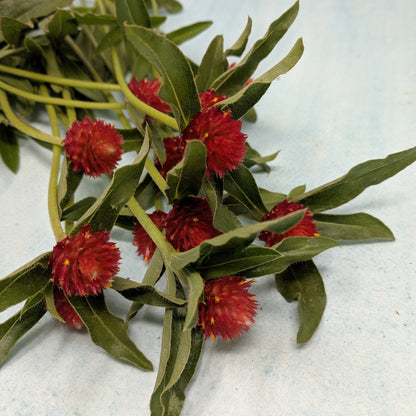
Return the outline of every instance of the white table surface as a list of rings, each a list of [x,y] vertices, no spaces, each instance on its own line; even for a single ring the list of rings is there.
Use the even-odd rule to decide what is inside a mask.
[[[324,279],[328,298],[327,308],[318,331],[307,345],[296,346],[297,312],[295,303],[287,304],[274,288],[272,277],[259,278],[253,287],[260,305],[256,322],[249,332],[236,342],[207,342],[195,377],[188,388],[182,416],[355,415],[416,415],[416,319],[415,190],[416,168],[415,164],[379,186],[370,188],[350,203],[337,209],[338,213],[368,212],[384,221],[395,233],[395,242],[349,245],[330,250],[315,258]],[[364,1],[302,0],[297,21],[256,74],[261,74],[284,56],[299,36],[304,38],[305,53],[296,67],[273,84],[257,106],[258,122],[245,127],[250,144],[265,155],[281,149],[270,174],[257,175],[259,185],[275,191],[287,192],[303,183],[310,189],[341,176],[358,163],[409,148],[416,144],[416,3],[412,0],[370,0]],[[70,330],[46,315],[17,345],[0,370],[0,414],[7,416],[82,416],[149,415],[148,404],[157,372],[144,372],[112,358],[91,342],[87,333]],[[31,142],[21,141],[21,170],[15,176],[0,163],[0,276],[4,276],[54,246],[54,238],[47,218],[46,199],[51,153]],[[249,46],[264,34],[269,24],[293,4],[291,0],[270,2],[245,0],[203,1],[183,0],[184,12],[169,18],[166,31],[200,20],[212,19],[216,22],[203,34],[181,47],[197,63],[214,35],[224,34],[226,48],[231,46],[244,28],[248,14],[254,20]],[[131,337],[157,368],[161,338],[162,310],[146,308],[131,324]],[[122,275],[140,280],[145,268],[136,255],[128,233],[115,229],[111,237],[120,245],[123,255]],[[111,295],[114,312],[125,313],[129,304]],[[85,183],[80,193],[98,192],[102,183],[98,180]],[[16,309],[0,313],[1,322]]]

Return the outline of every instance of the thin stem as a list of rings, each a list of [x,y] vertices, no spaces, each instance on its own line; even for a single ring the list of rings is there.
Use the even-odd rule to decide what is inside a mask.
[[[71,107],[68,107],[66,111],[68,119],[68,128],[77,118],[75,108]],[[70,92],[68,89],[64,89],[62,93],[64,99],[68,100],[72,100],[72,97]]]
[[[27,78],[41,82],[59,85],[91,89],[107,90],[120,91],[121,89],[118,84],[80,80],[64,78],[56,77],[25,70],[17,68],[10,67],[0,64],[0,72],[7,73],[17,76]]]
[[[70,100],[65,99],[56,97],[44,96],[31,93],[12,86],[0,81],[0,88],[8,92],[22,97],[37,102],[48,104],[65,106],[70,107],[75,107],[91,109],[99,109],[103,110],[108,109],[120,109],[125,107],[126,103],[119,103],[97,102],[90,101]]]
[[[158,7],[156,0],[151,0],[152,9],[154,17],[155,16],[159,16],[159,12]]]
[[[126,82],[125,82],[119,59],[116,51],[114,47],[112,49],[112,54],[114,65],[116,79],[121,88],[121,89],[125,96],[131,104],[142,111],[149,116],[157,120],[178,131],[179,131],[179,127],[175,119],[171,117],[166,114],[155,109],[137,98],[130,90]]]
[[[155,183],[162,193],[166,196],[167,183],[160,173],[148,157],[147,156],[145,163],[145,167],[151,177]]]
[[[166,239],[162,233],[153,222],[140,205],[134,197],[133,197],[128,201],[127,205],[133,214],[150,237],[152,240],[160,250],[164,258],[169,258],[173,256],[176,252],[172,246]]]
[[[51,135],[39,130],[28,125],[23,121],[15,114],[11,108],[8,100],[7,95],[4,91],[0,89],[0,105],[3,111],[7,118],[13,125],[17,129],[24,134],[44,142],[50,143],[55,145],[62,146],[62,140],[59,136]]]
[[[58,205],[57,186],[60,164],[61,147],[54,144],[48,190],[48,208],[50,223],[57,242],[67,237],[61,225],[60,216]],[[54,105],[47,104],[46,108],[49,118],[53,134],[57,136],[60,132],[56,111]],[[45,96],[48,96],[48,92],[46,86],[41,86],[40,93]]]

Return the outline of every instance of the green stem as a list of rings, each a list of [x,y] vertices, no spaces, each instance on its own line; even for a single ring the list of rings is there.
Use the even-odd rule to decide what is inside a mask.
[[[109,83],[88,81],[72,79],[56,77],[25,70],[17,68],[10,67],[0,64],[0,72],[7,73],[17,76],[34,80],[42,82],[47,83],[66,86],[83,88],[92,89],[107,90],[120,91],[121,89],[118,84],[113,84]]]
[[[55,144],[53,147],[53,151],[50,175],[48,189],[48,209],[50,222],[56,241],[60,241],[66,237],[66,235],[61,225],[60,216],[58,205],[57,186],[60,164],[61,147]],[[60,132],[56,111],[53,105],[47,104],[46,108],[49,118],[53,134],[58,136]],[[48,96],[48,92],[46,86],[41,86],[40,93],[44,96]]]
[[[171,117],[166,114],[155,109],[137,98],[130,90],[124,78],[119,59],[116,51],[114,47],[112,49],[112,54],[114,65],[116,79],[121,89],[125,96],[131,104],[149,116],[161,122],[175,130],[179,131],[179,127],[175,119]]]
[[[156,0],[151,0],[152,9],[154,17],[155,16],[159,16],[159,12],[158,7]]]
[[[7,118],[12,124],[14,127],[24,134],[44,142],[50,143],[55,145],[62,146],[62,140],[59,136],[51,135],[39,130],[28,125],[23,121],[15,114],[11,108],[8,100],[7,95],[4,91],[0,89],[0,106]]]
[[[140,205],[134,197],[133,197],[128,201],[127,205],[133,214],[150,237],[152,240],[160,250],[164,258],[167,259],[173,256],[176,252],[172,246],[166,239],[162,233],[153,222]]]
[[[38,102],[48,104],[65,106],[70,107],[75,107],[91,109],[99,109],[103,110],[108,109],[120,109],[125,107],[126,103],[91,102],[93,101],[68,100],[61,98],[46,96],[39,95],[28,92],[12,86],[0,81],[0,88],[8,92],[21,97]]]

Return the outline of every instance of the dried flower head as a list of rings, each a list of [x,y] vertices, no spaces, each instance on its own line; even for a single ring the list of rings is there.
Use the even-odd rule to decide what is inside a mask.
[[[156,249],[156,245],[138,221],[134,223],[135,228],[133,232],[134,239],[133,244],[137,246],[137,250],[138,254],[143,256],[145,261],[150,261]],[[165,212],[158,210],[149,215],[150,218],[161,231],[165,228],[165,223],[167,215]]]
[[[83,329],[84,325],[81,319],[75,310],[66,298],[64,293],[59,289],[55,287],[54,290],[54,302],[56,310],[65,322],[67,324],[77,329]]]
[[[177,251],[185,251],[197,246],[206,240],[222,234],[214,228],[213,223],[212,214],[208,203],[205,198],[199,197],[186,197],[174,203],[173,207],[168,214],[166,218],[165,225],[167,232],[167,239]]]
[[[165,149],[166,159],[163,165],[157,158],[155,165],[160,172],[163,177],[166,178],[168,172],[182,160],[185,151],[186,143],[181,136],[175,136],[173,137],[168,137],[163,140],[164,147]]]
[[[242,331],[248,331],[249,327],[254,323],[254,318],[256,315],[256,309],[258,304],[255,298],[249,291],[252,281],[245,281],[245,278],[234,276],[227,276],[206,281],[204,289],[204,301],[199,303],[199,325],[206,338],[210,337],[214,340],[219,337],[225,340],[230,340],[238,337],[242,335]]]
[[[128,86],[132,93],[139,99],[145,103],[158,110],[164,113],[170,113],[171,111],[169,104],[160,99],[158,95],[161,85],[158,79],[149,80],[148,78],[144,78],[139,82],[136,77],[133,77],[129,83]]]
[[[112,172],[120,160],[123,153],[122,145],[123,143],[123,138],[112,125],[101,120],[93,120],[87,116],[81,121],[75,121],[66,133],[66,137],[63,141],[63,146],[66,151],[67,158],[71,161],[73,170],[84,173],[89,176],[97,177],[104,173],[108,174]]]
[[[110,286],[113,277],[119,271],[120,251],[115,244],[109,241],[109,232],[105,230],[93,232],[89,224],[85,224],[82,228],[76,235],[67,237],[57,243],[53,249],[49,262],[52,272],[52,279],[55,285],[62,289],[66,294],[73,295],[95,295],[101,292],[103,288]]]
[[[242,121],[233,119],[229,110],[224,112],[216,107],[208,107],[193,117],[188,125],[183,132],[182,136],[185,141],[196,140],[200,140],[207,148],[207,176],[214,174],[220,177],[224,176],[228,172],[238,167],[244,159],[244,155],[246,151],[245,141],[247,136],[241,132]]]
[[[200,93],[199,96],[201,104],[202,109],[209,107],[210,107],[221,101],[222,101],[228,97],[225,95],[217,95],[214,89],[210,89]]]
[[[300,222],[285,232],[280,234],[267,231],[262,231],[259,236],[259,239],[266,242],[266,246],[270,247],[287,237],[300,236],[312,237],[320,235],[317,231],[316,225],[313,219],[313,213],[307,210],[304,216]],[[282,217],[292,212],[304,209],[306,208],[301,204],[284,200],[273,207],[271,211],[262,218],[262,221],[270,220]]]

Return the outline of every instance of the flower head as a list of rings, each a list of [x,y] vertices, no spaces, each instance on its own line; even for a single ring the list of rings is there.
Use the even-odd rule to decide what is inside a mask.
[[[246,135],[241,132],[241,128],[242,124],[241,120],[236,120],[232,119],[230,110],[224,112],[216,107],[208,107],[193,117],[188,125],[182,133],[184,141],[199,140],[207,147],[207,176],[214,174],[222,178],[228,172],[238,167],[244,159],[246,148],[245,143],[246,139]]]
[[[201,104],[202,109],[209,107],[210,107],[219,102],[227,98],[227,96],[225,95],[216,95],[215,91],[214,89],[210,89],[200,93],[199,96]]]
[[[147,78],[143,78],[140,82],[137,78],[133,77],[128,85],[129,88],[136,97],[145,103],[158,110],[164,113],[170,113],[171,111],[169,104],[163,101],[158,97],[158,93],[160,89],[161,85],[159,79],[148,80]]]
[[[163,177],[166,179],[167,173],[183,159],[186,143],[181,136],[175,136],[173,137],[168,137],[163,140],[165,151],[166,159],[163,165],[157,158],[155,165],[158,169]]]
[[[247,332],[249,328],[254,322],[254,318],[256,315],[256,309],[258,304],[255,298],[249,291],[252,281],[245,281],[245,278],[234,276],[227,276],[206,281],[204,289],[204,301],[199,303],[199,325],[206,338],[210,337],[214,340],[219,337],[225,340],[229,340],[241,336],[243,330]]]
[[[312,237],[319,235],[317,231],[316,225],[313,219],[313,213],[307,210],[301,221],[284,233],[279,234],[267,231],[262,231],[259,236],[259,239],[266,242],[266,246],[268,247],[272,246],[287,237],[300,236]],[[304,209],[306,208],[301,204],[284,200],[273,207],[271,211],[262,218],[262,221],[270,220],[282,217],[292,212]]]
[[[84,173],[93,177],[97,177],[104,173],[108,174],[112,172],[121,158],[123,151],[122,147],[123,139],[121,135],[117,132],[114,126],[101,120],[93,120],[87,116],[81,121],[75,121],[66,133],[66,137],[63,141],[63,146],[66,151],[67,158],[72,162],[73,170]]]
[[[109,232],[105,230],[93,232],[89,224],[85,224],[76,235],[67,237],[57,243],[53,249],[49,262],[52,272],[52,279],[55,285],[62,289],[66,294],[73,295],[95,295],[101,292],[103,288],[110,286],[113,277],[119,271],[120,251],[115,244],[109,241]]]
[[[135,228],[133,232],[134,239],[133,244],[137,246],[137,250],[138,254],[143,256],[145,261],[151,260],[152,257],[156,249],[156,245],[138,221],[134,223]],[[150,218],[161,231],[165,228],[165,223],[167,214],[162,211],[158,210],[149,215]]]
[[[214,228],[213,223],[212,214],[208,203],[205,198],[199,197],[186,197],[174,203],[173,207],[168,214],[165,221],[165,225],[167,232],[166,236],[168,241],[172,244],[175,249],[179,251],[185,251],[197,246],[206,240],[222,234]]]
[[[84,325],[81,319],[75,310],[66,298],[64,293],[59,289],[55,287],[53,292],[54,296],[54,302],[56,310],[65,322],[67,324],[77,329],[83,329]]]

